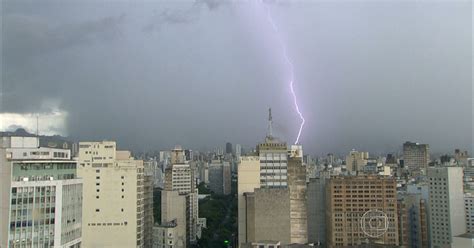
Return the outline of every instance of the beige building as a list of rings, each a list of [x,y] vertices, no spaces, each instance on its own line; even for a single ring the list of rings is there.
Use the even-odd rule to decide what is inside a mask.
[[[364,168],[367,164],[368,160],[368,152],[361,152],[354,150],[352,150],[346,157],[346,170],[350,172],[358,172],[364,170]]]
[[[79,142],[79,162],[78,175],[84,179],[83,212],[83,247],[144,247],[144,203],[144,169],[142,160],[135,160],[129,151],[116,151],[116,142],[108,141],[100,142]]]
[[[260,187],[260,164],[258,156],[242,156],[240,162],[238,166],[238,210],[238,240],[239,244],[241,244],[249,242],[247,236],[247,223],[246,219],[247,213],[247,206],[245,196],[244,194],[253,192]]]
[[[367,242],[398,246],[399,242],[398,233],[397,203],[396,188],[396,180],[391,178],[379,176],[337,176],[329,179],[326,190],[326,202],[327,240],[329,248],[333,247],[352,246],[361,245]],[[379,220],[383,220],[383,227],[387,222],[387,229],[378,233],[376,238],[368,235],[373,235],[372,230],[367,229],[365,225],[361,225],[363,216],[369,211],[376,211],[384,213]],[[375,226],[373,222],[368,224]]]
[[[166,248],[170,247],[181,248],[187,247],[187,222],[186,195],[179,194],[178,191],[171,191],[163,190],[161,197],[162,203],[161,208],[161,225],[155,225],[154,230],[154,248]],[[157,237],[157,232],[161,233],[161,237]],[[166,239],[162,236],[166,234]]]
[[[306,185],[306,169],[302,162],[301,156],[291,157],[284,161],[289,164],[285,171],[288,183],[286,187],[259,187],[259,182],[262,183],[260,164],[256,157],[241,157],[241,163],[238,168],[239,178],[238,182],[239,200],[239,244],[242,246],[246,244],[257,243],[267,240],[273,240],[285,245],[296,243],[299,244],[304,244],[308,242],[307,235],[307,216]],[[293,156],[300,153],[289,153]]]
[[[186,160],[185,152],[180,146],[176,146],[171,153],[171,165],[165,170],[165,190],[162,192],[169,191],[173,191],[180,195],[185,197],[186,200],[184,206],[187,212],[185,216],[186,218],[185,222],[186,228],[186,247],[197,242],[197,236],[199,232],[198,219],[198,191],[195,180],[195,168],[189,164]],[[169,218],[164,220],[162,215],[162,221],[168,222],[173,220]],[[181,227],[181,220],[178,218],[178,227]],[[178,208],[182,206],[174,206]]]

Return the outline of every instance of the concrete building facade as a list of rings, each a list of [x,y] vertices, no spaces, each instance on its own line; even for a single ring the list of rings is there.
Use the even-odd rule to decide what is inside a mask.
[[[368,154],[368,152],[361,152],[354,150],[352,150],[346,157],[346,170],[350,172],[357,172],[362,171],[367,164]]]
[[[327,244],[326,239],[326,217],[325,213],[326,209],[326,180],[323,176],[318,178],[310,178],[307,188],[307,206],[308,242],[317,245],[325,246]]]
[[[161,225],[155,226],[154,229],[154,233],[159,232],[162,234],[166,233],[167,238],[165,239],[160,238],[158,241],[154,238],[154,246],[155,244],[159,247],[168,247],[172,245],[177,248],[187,247],[188,239],[187,211],[187,202],[186,195],[181,194],[177,191],[171,191],[166,190],[162,191],[161,200],[162,201],[161,208]],[[171,237],[169,233],[172,233]]]
[[[425,201],[420,193],[408,193],[404,194],[400,194],[398,201],[398,217],[400,246],[408,248],[418,248],[429,247],[428,228],[427,201]]]
[[[81,247],[82,239],[82,198],[83,182],[77,175],[77,161],[72,160],[70,150],[39,147],[39,137],[0,137],[0,247]]]
[[[79,161],[78,176],[83,178],[84,182],[83,209],[83,247],[144,247],[144,242],[145,216],[144,173],[143,161],[134,159],[129,151],[116,151],[116,142],[110,141],[100,142],[79,142]]]
[[[209,186],[210,190],[217,194],[222,195],[227,195],[231,193],[231,171],[229,162],[222,161],[218,160],[213,160],[209,166]]]
[[[466,232],[469,233],[473,233],[474,235],[474,195],[470,194],[471,193],[467,193],[465,194],[464,195],[464,203],[466,215]]]
[[[171,166],[165,170],[165,191],[176,191],[180,195],[184,196],[186,200],[185,206],[186,208],[186,247],[197,242],[198,227],[197,223],[199,218],[198,213],[198,191],[195,180],[195,168],[191,166],[186,159],[185,152],[180,146],[176,146],[171,153]],[[179,219],[178,221],[178,226],[181,226]],[[168,219],[165,221],[173,221]]]
[[[362,245],[368,241],[386,245],[393,245],[398,246],[399,242],[398,233],[397,201],[396,194],[396,180],[392,178],[379,176],[338,176],[329,178],[326,191],[326,215],[327,239],[328,247],[338,247]],[[361,223],[363,216],[370,211],[375,211],[383,213],[380,218],[387,222],[387,228],[383,233],[375,238],[367,235],[367,231]]]
[[[403,145],[403,149],[404,165],[408,170],[412,171],[416,171],[423,170],[425,173],[428,166],[429,160],[430,162],[429,145],[427,144],[423,144],[415,143],[407,141]]]
[[[246,193],[252,193],[256,189],[260,188],[260,164],[258,156],[242,156],[238,168],[238,187],[237,191],[238,195],[238,240],[239,246],[244,243],[248,243],[247,218],[247,212]]]
[[[448,247],[452,247],[453,237],[466,233],[466,216],[464,204],[463,183],[463,167],[438,167],[428,169],[429,188],[430,192],[430,206],[431,244],[433,248]]]

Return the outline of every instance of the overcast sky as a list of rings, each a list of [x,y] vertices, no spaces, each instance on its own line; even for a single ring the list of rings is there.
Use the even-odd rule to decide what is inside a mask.
[[[305,152],[313,154],[332,152],[344,153],[353,148],[377,153],[395,151],[407,140],[429,143],[434,152],[449,152],[458,147],[472,151],[473,135],[472,38],[472,1],[283,1],[141,1],[34,1],[12,0],[2,2],[2,80],[0,114],[0,129],[6,130],[22,126],[33,132],[36,127],[35,113],[40,113],[40,132],[57,133],[82,139],[116,139],[121,147],[137,150],[166,149],[178,144],[194,149],[212,149],[228,141],[250,147],[263,140],[266,133],[268,106],[273,108],[274,133],[290,143],[294,141],[299,123],[288,86],[290,72],[277,39],[282,39],[294,64],[295,90],[306,123],[301,139]],[[266,17],[267,7],[280,31],[276,35]]]

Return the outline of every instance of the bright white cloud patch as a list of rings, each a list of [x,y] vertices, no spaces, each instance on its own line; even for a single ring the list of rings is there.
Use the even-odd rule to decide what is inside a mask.
[[[0,131],[14,131],[18,128],[23,128],[27,131],[31,133],[36,133],[37,127],[37,119],[38,121],[38,129],[40,135],[67,135],[66,128],[66,124],[67,112],[62,110],[54,110],[54,111],[43,113],[0,113]]]

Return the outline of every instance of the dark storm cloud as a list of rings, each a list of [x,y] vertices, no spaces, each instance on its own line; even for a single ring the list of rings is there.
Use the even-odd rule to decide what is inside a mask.
[[[202,8],[204,5],[210,11],[216,10],[222,6],[225,5],[231,6],[231,0],[197,0],[192,3],[188,3],[184,2],[185,6],[180,9],[176,9],[176,7],[169,8],[165,9],[158,13],[155,12],[149,23],[144,26],[142,30],[145,32],[149,32],[158,31],[162,25],[171,24],[186,24],[196,22],[201,14]]]
[[[229,141],[252,148],[266,133],[267,108],[272,107],[276,134],[289,142],[293,140],[298,123],[288,91],[287,70],[280,50],[266,18],[252,1],[207,1],[74,2],[67,4],[45,1],[40,6],[37,2],[7,1],[4,16],[4,76],[1,112],[37,112],[45,102],[55,100],[57,107],[67,112],[67,130],[70,135],[82,139],[115,139],[123,147],[137,150],[166,149],[178,144],[195,149],[217,147]],[[271,1],[270,8],[295,66],[295,89],[307,121],[302,138],[307,153],[346,152],[352,148],[374,152],[396,151],[405,140],[430,143],[433,151],[450,151],[456,147],[468,149],[472,147],[472,47],[471,2],[442,2],[404,1],[370,2],[330,1],[293,1],[290,9],[284,1]]]
[[[3,39],[3,56],[5,77],[3,81],[2,96],[4,111],[22,112],[29,111],[41,111],[40,106],[42,101],[49,98],[55,99],[60,97],[57,93],[58,86],[65,82],[50,80],[42,82],[33,76],[38,68],[37,63],[48,63],[48,59],[77,46],[87,46],[96,42],[109,41],[121,35],[121,27],[125,19],[125,14],[104,17],[77,23],[53,23],[44,17],[15,14],[8,14],[3,17],[4,22]],[[57,73],[61,70],[59,66],[52,71],[47,73]]]
[[[5,60],[9,62],[16,60],[23,60],[41,53],[47,53],[53,51],[58,51],[70,47],[100,40],[107,40],[116,37],[120,32],[120,27],[125,18],[125,14],[114,16],[105,17],[97,20],[93,20],[81,23],[60,24],[54,27],[48,23],[41,17],[21,15],[7,15],[3,16],[4,26],[4,52]]]

